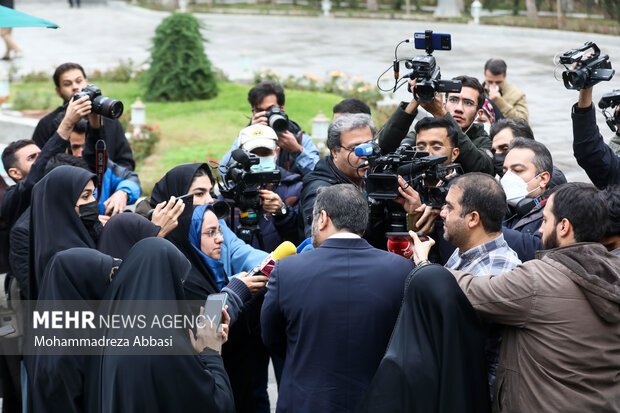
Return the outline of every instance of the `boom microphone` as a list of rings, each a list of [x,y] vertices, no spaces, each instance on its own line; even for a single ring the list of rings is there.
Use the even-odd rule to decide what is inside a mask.
[[[285,241],[278,246],[273,252],[264,259],[262,263],[248,272],[247,276],[263,275],[269,277],[274,267],[276,261],[280,259],[297,253],[297,249],[293,243],[289,241]]]
[[[246,152],[243,150],[238,148],[232,151],[231,156],[234,160],[241,164],[243,167],[247,167],[249,163],[250,159]]]

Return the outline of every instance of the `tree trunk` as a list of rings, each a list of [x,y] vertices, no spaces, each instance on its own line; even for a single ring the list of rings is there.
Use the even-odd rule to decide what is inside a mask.
[[[411,3],[410,5],[410,0],[405,0],[405,8],[406,16],[409,16],[410,14],[410,9]]]
[[[518,15],[518,12],[519,0],[513,0],[513,15]]]
[[[378,11],[378,7],[377,0],[367,0],[367,7],[369,12],[374,12]]]
[[[557,14],[558,24],[558,28],[562,28],[563,26],[563,22],[564,18],[562,8],[562,2],[561,0],[557,0],[556,2]]]
[[[535,20],[537,19],[537,11],[536,0],[526,0],[526,5],[528,19]]]

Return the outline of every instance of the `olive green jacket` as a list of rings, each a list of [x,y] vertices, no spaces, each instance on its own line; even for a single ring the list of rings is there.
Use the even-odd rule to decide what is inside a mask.
[[[493,166],[491,153],[492,143],[488,135],[481,124],[473,123],[465,134],[460,127],[449,113],[444,117],[451,121],[458,132],[458,143],[459,153],[458,158],[454,162],[460,163],[463,169],[464,173],[473,172],[480,172],[487,173],[491,175],[495,174]],[[399,146],[401,141],[406,137],[411,138],[415,140],[415,132],[409,130],[417,114],[409,114],[403,109],[407,106],[407,102],[401,102],[380,132],[378,140],[382,155],[393,151]]]
[[[502,86],[500,88],[501,97],[493,100],[499,108],[505,118],[518,118],[526,120],[524,121],[529,121],[529,111],[525,93],[515,86],[508,82],[504,81]],[[488,90],[485,83],[483,85],[488,95]]]

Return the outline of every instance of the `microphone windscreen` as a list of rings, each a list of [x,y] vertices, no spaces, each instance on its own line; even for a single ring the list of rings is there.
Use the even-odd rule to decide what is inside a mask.
[[[232,151],[231,156],[235,161],[239,162],[242,166],[247,166],[249,162],[249,157],[245,151],[239,148]]]
[[[276,248],[271,255],[274,261],[297,253],[297,249],[293,243],[289,241],[285,241]]]

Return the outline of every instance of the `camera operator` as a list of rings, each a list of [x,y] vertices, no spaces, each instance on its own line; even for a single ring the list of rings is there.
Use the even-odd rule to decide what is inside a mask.
[[[375,131],[371,116],[363,113],[351,114],[347,113],[337,117],[329,127],[327,145],[331,154],[323,158],[317,163],[314,171],[304,177],[301,198],[301,208],[305,237],[311,236],[312,212],[318,188],[345,183],[355,185],[361,192],[365,192],[364,175],[368,169],[367,160],[365,156],[358,157],[355,153],[355,147],[361,144],[370,142],[373,138]],[[375,204],[371,199],[371,213],[367,230],[363,236],[372,245],[377,248],[385,249],[387,240],[385,236],[386,228],[386,223],[383,215],[374,213],[379,205]],[[407,198],[398,200],[406,212],[413,212],[422,205],[418,195],[401,177],[398,182],[401,186],[399,193]]]
[[[40,148],[51,138],[67,110],[67,104],[72,97],[88,85],[88,80],[81,65],[74,63],[65,63],[57,67],[53,75],[53,79],[56,86],[55,90],[59,97],[63,99],[63,104],[41,119],[35,128],[32,139]],[[118,164],[133,171],[135,164],[131,148],[126,138],[121,123],[116,119],[103,117],[103,125],[105,132],[107,151],[108,157]],[[91,114],[89,118],[89,127],[98,130],[101,124],[101,115]]]
[[[398,107],[384,126],[379,141],[382,153],[393,152],[405,137],[415,138],[415,132],[409,132],[410,127],[417,115],[419,106],[421,106],[435,118],[444,118],[450,121],[458,130],[458,147],[460,151],[459,160],[464,172],[480,172],[493,174],[493,164],[491,156],[491,141],[483,126],[474,122],[477,117],[483,115],[482,107],[485,101],[484,89],[477,79],[467,76],[460,76],[452,79],[462,81],[462,89],[460,93],[447,93],[445,104],[443,100],[443,93],[437,93],[433,102],[418,102],[414,98],[408,103],[402,102]],[[409,83],[412,91],[416,84],[416,80],[410,80]]]
[[[592,87],[579,90],[579,99],[572,109],[573,131],[574,140],[573,143],[573,152],[579,166],[583,168],[594,185],[599,188],[603,188],[609,185],[620,184],[620,156],[616,155],[612,149],[605,143],[596,123],[596,114],[595,109],[592,103]]]
[[[239,135],[240,148],[260,156],[260,164],[251,166],[251,170],[255,172],[279,169],[281,174],[281,180],[279,184],[270,184],[270,189],[260,189],[262,217],[259,221],[260,230],[264,245],[264,250],[268,252],[273,251],[282,242],[287,240],[298,244],[301,236],[298,226],[298,214],[299,208],[298,201],[300,197],[302,185],[301,178],[298,174],[291,173],[276,164],[280,149],[277,145],[278,137],[270,127],[259,124],[255,124],[242,130]],[[254,238],[252,242],[252,247],[259,248],[258,240]]]
[[[279,118],[282,122],[287,121],[286,130],[277,131],[279,151],[277,165],[289,171],[303,176],[312,171],[319,159],[319,153],[310,136],[301,130],[299,125],[287,117],[284,113],[285,99],[284,90],[282,86],[272,81],[262,81],[248,92],[248,100],[252,109],[252,117],[250,125],[261,124],[277,129],[274,125],[274,119]],[[238,137],[233,143],[230,150],[220,161],[220,165],[227,165],[230,159],[232,151],[240,146]],[[275,108],[276,115],[266,116],[274,112]]]

